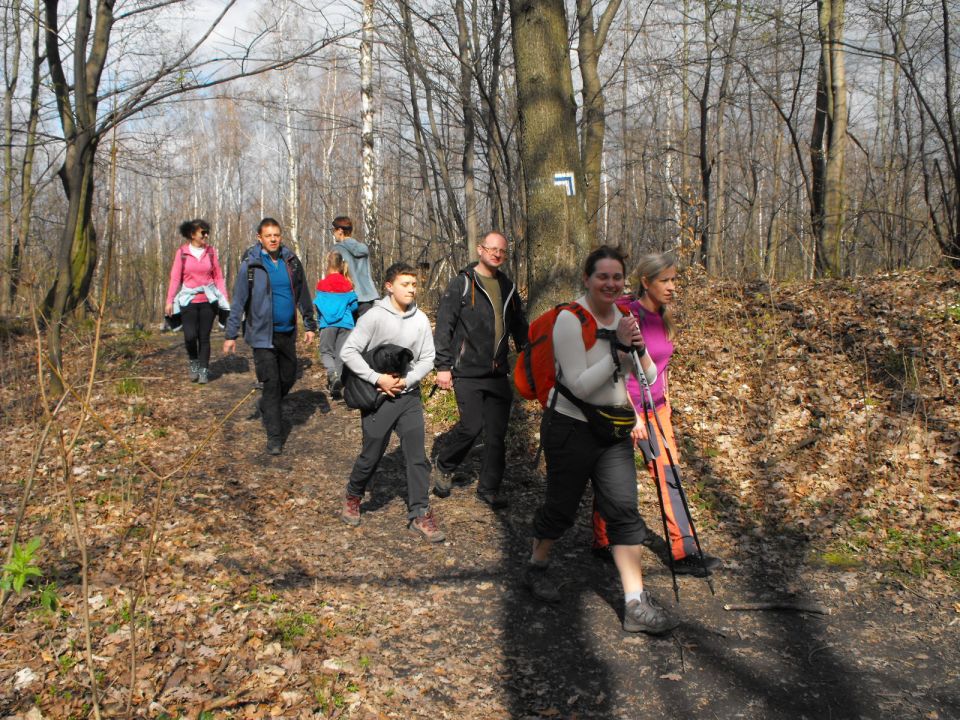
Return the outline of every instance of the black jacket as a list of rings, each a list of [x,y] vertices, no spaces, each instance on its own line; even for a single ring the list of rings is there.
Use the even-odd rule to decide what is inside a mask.
[[[509,373],[507,337],[512,336],[518,351],[527,340],[528,326],[520,298],[512,281],[502,272],[497,273],[502,298],[505,333],[498,346],[494,348],[495,332],[494,324],[495,318],[492,302],[475,273],[476,261],[462,270],[450,282],[439,304],[434,337],[436,351],[435,366],[437,370],[452,370],[454,377],[488,377],[505,376]]]

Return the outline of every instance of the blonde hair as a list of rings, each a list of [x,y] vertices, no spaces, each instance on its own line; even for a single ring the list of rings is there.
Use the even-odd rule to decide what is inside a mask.
[[[637,289],[638,298],[642,297],[646,290],[643,284],[644,278],[649,282],[656,278],[659,274],[672,267],[676,267],[676,261],[672,253],[649,253],[640,258],[632,277],[632,283]],[[671,312],[666,304],[661,306],[659,311],[664,324],[668,339],[673,339],[676,331]]]
[[[346,264],[341,254],[336,251],[330,251],[326,257],[326,269],[329,273],[331,271],[346,275]]]

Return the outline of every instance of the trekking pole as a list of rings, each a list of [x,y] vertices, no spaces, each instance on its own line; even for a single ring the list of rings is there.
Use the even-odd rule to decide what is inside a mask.
[[[675,487],[681,500],[682,507],[687,517],[690,527],[691,535],[694,541],[705,578],[712,595],[716,595],[711,575],[706,566],[706,562],[702,548],[683,485],[671,451],[661,422],[656,412],[651,388],[642,369],[637,351],[633,349],[632,353],[644,395],[644,412],[646,418],[647,406],[647,398],[656,423],[657,429],[664,440],[664,449],[675,480]],[[661,509],[665,517],[665,510]],[[648,425],[648,431],[652,429]],[[662,503],[662,492],[660,496]]]
[[[647,429],[650,452],[650,461],[652,465],[661,518],[667,547],[668,568],[670,569],[673,589],[677,603],[679,604],[679,588],[676,575],[663,496],[656,459],[660,453],[654,428],[648,417],[648,410],[645,397],[641,394],[642,400],[643,421]],[[631,353],[638,378],[644,387],[646,387],[646,377],[640,362],[639,356],[635,349]]]

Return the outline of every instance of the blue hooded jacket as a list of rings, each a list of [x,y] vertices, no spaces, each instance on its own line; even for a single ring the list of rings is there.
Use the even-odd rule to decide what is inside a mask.
[[[256,243],[247,250],[241,263],[235,281],[230,314],[224,333],[227,339],[237,339],[246,311],[244,339],[251,348],[273,348],[273,317],[272,294],[267,270],[262,263],[260,243]],[[301,313],[306,330],[316,332],[318,328],[314,315],[314,309],[305,280],[305,275],[301,262],[294,253],[285,246],[280,247],[280,257],[287,269],[294,295],[294,300]],[[252,295],[248,286],[248,266],[253,272]],[[249,293],[251,297],[248,309],[247,302]]]

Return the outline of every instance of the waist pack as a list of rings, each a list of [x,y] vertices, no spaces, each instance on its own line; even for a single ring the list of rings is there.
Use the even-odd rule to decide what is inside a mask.
[[[390,398],[373,384],[357,376],[345,363],[341,375],[343,386],[343,399],[348,407],[366,412],[374,411]],[[407,368],[414,356],[411,350],[398,345],[385,343],[360,354],[366,362],[375,372],[396,375],[401,378],[406,375]]]
[[[591,433],[597,441],[603,444],[614,444],[629,437],[636,423],[636,415],[634,409],[629,406],[618,406],[594,405],[586,402],[577,397],[559,381],[555,386],[558,392],[574,404],[584,414]]]

